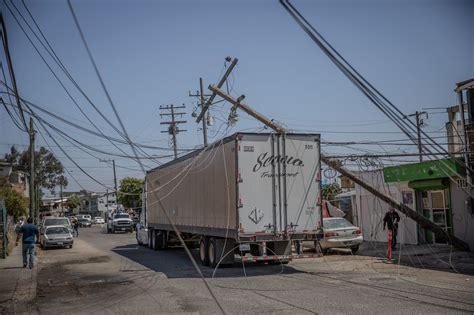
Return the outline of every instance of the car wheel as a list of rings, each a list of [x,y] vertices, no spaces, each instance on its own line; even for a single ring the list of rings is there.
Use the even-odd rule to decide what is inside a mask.
[[[352,254],[356,254],[359,249],[359,246],[353,246],[355,247],[351,247]]]

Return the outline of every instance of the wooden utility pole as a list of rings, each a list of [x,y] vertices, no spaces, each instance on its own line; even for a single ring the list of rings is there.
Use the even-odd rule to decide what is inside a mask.
[[[112,163],[113,169],[114,185],[115,192],[117,193],[118,190],[116,173],[115,160],[113,159],[101,159],[98,161],[102,162],[106,162],[106,163],[111,161]]]
[[[328,158],[321,154],[321,161],[341,174],[345,176],[388,204],[388,205],[397,209],[419,224],[423,228],[427,229],[433,232],[438,239],[442,239],[459,248],[467,251],[469,248],[468,244],[461,240],[449,234],[439,226],[414,210],[407,206],[395,200],[359,178],[353,173],[341,166],[343,164],[338,160],[333,160]],[[235,106],[241,109],[250,115],[268,126],[278,133],[281,134],[285,134],[286,130],[263,115],[254,110],[247,105],[242,103],[241,102],[244,96],[235,99],[218,88],[210,85],[209,88],[214,93],[222,97]]]
[[[176,159],[178,158],[177,147],[177,134],[181,132],[185,132],[187,130],[182,130],[178,128],[178,125],[188,122],[184,120],[176,120],[176,116],[181,116],[187,114],[184,112],[175,112],[175,109],[184,109],[185,105],[180,106],[176,106],[172,105],[160,106],[160,110],[165,112],[160,113],[160,117],[167,116],[171,116],[171,121],[164,121],[159,124],[164,125],[169,125],[167,130],[160,132],[163,133],[167,133],[172,136],[172,140],[174,152],[174,158]]]
[[[33,118],[30,116],[29,129],[29,136],[30,144],[29,148],[30,164],[29,193],[29,204],[30,208],[29,217],[34,218],[36,214],[35,207],[35,134],[33,122]]]
[[[232,59],[229,57],[225,59],[228,60],[232,60],[230,65],[227,69],[220,81],[218,82],[217,87],[219,90],[225,82],[235,66],[237,65],[238,59],[236,58]],[[201,109],[201,113],[199,115],[196,120],[198,124],[204,116],[207,110],[212,103],[216,95],[217,94],[213,92],[209,99],[207,101]]]
[[[420,119],[420,116],[423,115],[427,115],[427,112],[423,111],[419,112],[420,111],[417,111],[413,114],[408,115],[408,117],[412,117],[415,116],[416,118],[417,133],[418,145],[419,157],[419,161],[420,163],[423,162],[422,140],[421,139],[421,129],[424,125],[424,123],[422,119]]]
[[[206,95],[204,94],[203,85],[203,79],[201,78],[199,79],[200,87],[200,92],[196,92],[196,94],[191,94],[189,91],[189,96],[192,97],[199,97],[200,99],[199,106],[202,110],[206,102],[205,96],[212,96],[210,95]],[[208,145],[207,132],[207,123],[206,119],[202,119],[203,140],[204,146],[205,147],[209,146]],[[192,117],[196,117],[194,112]]]

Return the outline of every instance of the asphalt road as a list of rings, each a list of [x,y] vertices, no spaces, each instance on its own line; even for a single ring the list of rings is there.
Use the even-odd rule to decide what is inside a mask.
[[[136,244],[134,233],[108,234],[99,226],[88,229],[82,229],[72,249],[53,249],[40,252],[36,306],[39,313],[91,313],[122,314],[175,313],[221,313],[221,308],[227,313],[328,313],[470,313],[474,312],[474,280],[470,276],[424,269],[385,264],[380,259],[372,257],[333,254],[320,258],[294,261],[284,266],[237,263],[233,266],[220,269],[213,275],[213,269],[201,267],[209,287],[207,288],[182,248],[154,251]],[[194,257],[198,261],[197,250],[192,250]]]

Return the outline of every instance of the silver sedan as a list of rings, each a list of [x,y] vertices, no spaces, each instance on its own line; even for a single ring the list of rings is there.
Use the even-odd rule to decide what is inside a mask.
[[[54,226],[49,226],[45,227],[44,233],[40,235],[40,245],[45,249],[51,247],[67,247],[72,248],[73,244],[73,238],[71,233],[68,228],[62,225],[56,225]]]
[[[325,218],[323,220],[324,238],[319,242],[304,242],[302,247],[311,248],[316,248],[319,246],[323,253],[326,253],[329,248],[345,248],[350,249],[355,254],[358,250],[360,245],[363,241],[362,231],[347,220],[343,218],[335,217]]]

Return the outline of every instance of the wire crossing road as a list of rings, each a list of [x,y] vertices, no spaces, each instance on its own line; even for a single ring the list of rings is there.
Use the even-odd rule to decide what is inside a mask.
[[[344,253],[333,253],[321,258],[294,261],[285,266],[274,265],[246,264],[245,271],[240,262],[231,267],[219,269],[212,279],[212,268],[201,268],[213,291],[226,313],[349,313],[474,313],[474,280],[472,276],[412,267],[384,264],[379,257],[365,256],[362,249],[362,255],[354,256]],[[53,249],[40,252],[39,257],[36,308],[41,313],[160,313],[183,312],[218,313],[219,309],[206,290],[182,248],[173,248],[162,251],[154,251],[136,244],[134,233],[108,234],[99,226],[81,229],[72,249]],[[197,260],[197,251],[192,251]]]

